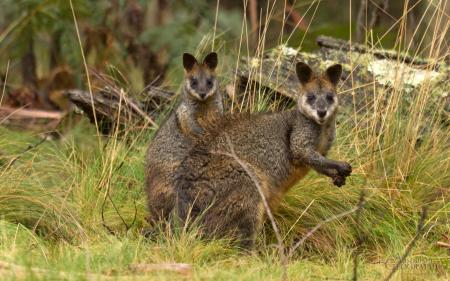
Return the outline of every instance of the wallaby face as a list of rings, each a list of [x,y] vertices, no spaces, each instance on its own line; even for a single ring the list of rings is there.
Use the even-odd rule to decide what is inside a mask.
[[[341,65],[337,64],[328,68],[321,77],[314,76],[313,72],[309,66],[302,62],[296,64],[296,72],[302,88],[298,101],[299,110],[307,117],[313,120],[320,125],[325,124],[335,116],[338,108],[338,100],[336,92],[336,86],[339,81],[341,75],[342,69]]]
[[[218,84],[215,72],[216,67],[218,62],[217,55],[214,51],[206,56],[201,64],[197,61],[195,57],[190,54],[186,53],[183,54],[183,65],[185,70],[185,74],[184,89],[187,96],[196,100],[200,101],[204,101],[208,99],[214,95],[217,91]]]

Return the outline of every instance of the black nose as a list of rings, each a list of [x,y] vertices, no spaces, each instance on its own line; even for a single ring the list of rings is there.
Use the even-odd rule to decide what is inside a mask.
[[[200,91],[199,95],[201,99],[204,99],[206,97],[207,93],[201,92]]]
[[[326,113],[326,111],[322,110],[318,110],[317,113],[320,118],[321,118],[325,117]]]

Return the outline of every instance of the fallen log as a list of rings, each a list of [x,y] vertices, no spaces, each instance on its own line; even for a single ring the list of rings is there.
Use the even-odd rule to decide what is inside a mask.
[[[405,53],[400,53],[395,50],[389,50],[373,48],[369,47],[369,46],[357,43],[353,43],[351,44],[343,39],[339,39],[327,36],[319,36],[316,40],[318,46],[322,48],[322,49],[337,50],[345,52],[354,52],[362,54],[370,54],[379,59],[385,59],[402,61],[402,62],[415,65],[426,65],[431,64],[431,61],[427,60],[417,57],[413,57]]]
[[[67,91],[70,101],[74,104],[86,114],[92,123],[97,123],[101,132],[108,135],[114,127],[118,126],[121,128],[135,129],[150,126],[158,127],[154,120],[162,110],[164,106],[170,102],[175,95],[172,93],[161,88],[153,87],[146,88],[142,100],[137,100],[130,97],[121,89],[108,86],[92,94],[86,91],[78,90],[71,90]]]
[[[340,86],[341,101],[343,105],[354,104],[358,110],[367,106],[367,101],[373,99],[376,89],[397,87],[408,93],[419,90],[423,86],[432,88],[439,98],[444,97],[450,87],[449,77],[450,67],[445,60],[435,61],[422,59],[393,51],[373,48],[359,44],[350,44],[346,41],[328,37],[321,36],[316,40],[321,49],[312,53],[304,52],[282,45],[270,50],[260,57],[243,57],[237,71],[237,76],[242,80],[241,88],[246,87],[252,83],[269,91],[291,99],[295,99],[299,87],[295,72],[295,64],[299,61],[305,62],[313,67],[322,71],[332,64],[339,63],[343,66],[342,82]]]

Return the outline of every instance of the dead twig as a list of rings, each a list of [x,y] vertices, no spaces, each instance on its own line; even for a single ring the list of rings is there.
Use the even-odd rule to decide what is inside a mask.
[[[425,205],[422,209],[421,215],[418,222],[417,229],[416,233],[412,240],[407,245],[403,255],[400,258],[391,270],[387,277],[383,281],[387,281],[391,279],[396,272],[401,266],[403,264],[407,257],[410,253],[415,244],[418,240],[424,229],[424,225],[426,217],[427,217],[428,207]]]
[[[54,119],[58,120],[63,118],[64,117],[66,113],[61,111],[56,111],[36,110],[20,108],[13,108],[5,106],[1,106],[0,109],[0,115],[1,117],[5,116],[4,119],[24,119],[31,118],[50,119]],[[0,123],[4,121],[2,120]]]
[[[283,244],[283,240],[279,230],[276,223],[275,219],[270,209],[269,205],[257,178],[245,162],[240,159],[235,153],[234,148],[228,135],[226,135],[226,140],[231,152],[229,155],[241,166],[250,177],[254,183],[261,198],[266,212],[276,236],[278,249],[283,270],[282,276],[282,280],[287,280],[287,274],[288,258],[285,253],[285,248]]]
[[[444,234],[442,235],[445,240],[447,241],[443,242],[445,241],[439,241],[435,244],[437,244],[437,246],[445,248],[450,249],[450,236]]]

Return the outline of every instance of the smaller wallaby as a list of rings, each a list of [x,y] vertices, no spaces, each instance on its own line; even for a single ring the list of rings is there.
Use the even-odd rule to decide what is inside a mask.
[[[321,75],[314,74],[310,67],[300,61],[296,66],[296,71],[300,84],[297,109],[273,113],[225,115],[217,125],[208,127],[207,132],[198,138],[197,142],[176,171],[175,185],[177,194],[177,209],[179,218],[185,223],[194,221],[198,223],[207,237],[232,235],[240,241],[240,245],[245,248],[252,248],[256,234],[262,225],[265,212],[262,199],[256,188],[255,183],[245,169],[230,154],[230,143],[233,148],[235,155],[249,167],[258,181],[264,195],[272,209],[276,207],[282,196],[312,168],[318,172],[332,178],[334,184],[338,186],[345,184],[345,178],[351,174],[351,167],[348,163],[331,160],[325,157],[332,144],[335,134],[335,121],[338,105],[336,86],[340,78],[342,69],[340,65],[332,65]]]
[[[217,76],[215,72],[218,62],[217,54],[213,52],[205,57],[202,63],[198,62],[195,57],[187,53],[183,54],[183,64],[185,72],[180,102],[174,111],[160,127],[150,144],[147,151],[145,173],[145,189],[147,194],[150,223],[167,219],[174,205],[174,189],[171,184],[171,180],[176,169],[191,147],[193,136],[202,133],[204,124],[211,123],[223,114],[222,98],[219,89]]]

